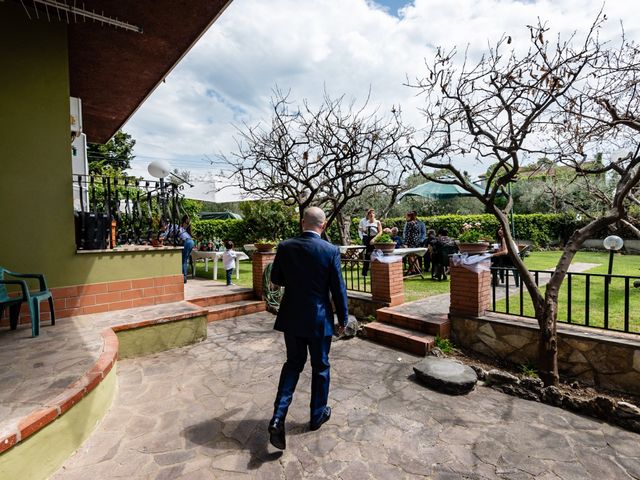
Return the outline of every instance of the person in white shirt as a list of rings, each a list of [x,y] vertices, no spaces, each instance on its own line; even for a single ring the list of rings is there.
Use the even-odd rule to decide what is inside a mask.
[[[366,217],[361,220],[358,227],[358,231],[363,244],[366,246],[364,258],[365,262],[363,268],[362,275],[366,276],[368,272],[370,257],[373,250],[373,246],[370,241],[377,235],[382,232],[382,226],[380,221],[375,219],[375,213],[374,209],[368,209],[366,215]]]
[[[223,262],[224,267],[226,272],[226,282],[227,286],[233,285],[231,280],[232,276],[235,266],[235,262],[237,254],[233,249],[235,245],[230,241],[225,241],[225,247],[226,249],[222,256]]]

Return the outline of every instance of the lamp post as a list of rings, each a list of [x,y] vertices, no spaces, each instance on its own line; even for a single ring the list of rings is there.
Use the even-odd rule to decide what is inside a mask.
[[[613,263],[614,253],[622,248],[624,244],[623,239],[618,236],[614,235],[610,235],[604,239],[603,244],[604,248],[608,250],[610,254],[609,257],[608,275],[607,280],[607,284],[611,284],[611,278]]]

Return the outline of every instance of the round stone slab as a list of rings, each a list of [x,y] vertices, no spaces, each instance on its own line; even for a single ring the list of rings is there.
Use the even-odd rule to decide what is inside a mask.
[[[445,358],[431,357],[427,357],[413,368],[417,378],[423,383],[429,387],[442,392],[455,395],[465,394],[473,390],[477,382],[477,376],[474,370],[470,367],[455,361]]]

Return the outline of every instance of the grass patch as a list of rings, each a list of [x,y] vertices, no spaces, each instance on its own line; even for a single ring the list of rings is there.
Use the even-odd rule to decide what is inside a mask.
[[[236,272],[233,273],[232,282],[237,285],[249,288],[253,288],[252,269],[252,265],[251,261],[240,261],[240,278],[236,280]],[[205,272],[205,262],[196,262],[196,276],[202,278],[213,279],[213,262],[209,262],[209,267],[208,272]],[[217,281],[224,283],[226,283],[226,273],[220,260],[218,263],[218,276]]]

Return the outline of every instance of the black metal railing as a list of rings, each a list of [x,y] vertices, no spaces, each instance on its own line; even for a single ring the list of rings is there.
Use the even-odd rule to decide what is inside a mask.
[[[110,248],[112,224],[115,225],[115,244],[120,245],[149,245],[159,238],[165,224],[179,225],[182,212],[180,186],[161,180],[143,180],[135,178],[114,177],[91,175],[73,175],[73,190],[75,217],[76,245],[79,250],[92,250]],[[169,235],[163,239],[165,244],[173,245],[177,243],[177,229],[169,229]]]
[[[640,334],[640,276],[631,276],[568,272],[561,288],[558,300],[558,321],[571,324],[630,333]],[[492,269],[492,312],[535,318],[533,306],[528,293],[515,270],[511,268],[496,268]],[[530,270],[537,286],[544,286],[549,280],[553,272],[545,270]]]
[[[368,272],[366,276],[363,273],[363,269],[365,265],[369,266],[370,262],[369,260],[357,259],[341,259],[341,267],[343,279],[347,290],[369,293],[371,292],[370,272]]]

